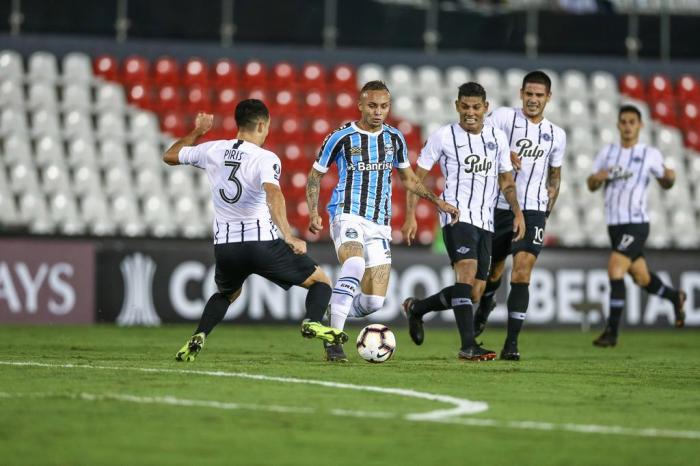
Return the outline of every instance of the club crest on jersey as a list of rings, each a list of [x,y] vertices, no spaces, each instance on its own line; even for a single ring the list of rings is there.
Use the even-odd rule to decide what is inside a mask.
[[[494,142],[490,141],[486,144],[487,149],[491,151],[496,150],[497,146]]]
[[[542,135],[542,138],[543,140],[548,142],[551,141],[552,137],[550,134],[546,133]]]
[[[350,228],[345,231],[345,236],[350,239],[355,239],[358,237],[358,233],[355,229],[351,228]]]
[[[537,145],[533,148],[533,144],[531,140],[524,138],[517,141],[516,145],[518,148],[518,156],[522,158],[531,158],[535,161],[540,157],[544,156],[545,151]]]
[[[277,180],[279,180],[281,172],[281,168],[280,165],[275,163],[273,166],[274,174],[274,178]]]
[[[464,159],[465,167],[464,169],[465,173],[471,173],[488,172],[493,165],[492,161],[485,158],[482,159],[479,155],[475,154],[470,154]]]
[[[362,154],[362,150],[361,147],[358,147],[354,146],[350,148],[350,155],[360,155]]]

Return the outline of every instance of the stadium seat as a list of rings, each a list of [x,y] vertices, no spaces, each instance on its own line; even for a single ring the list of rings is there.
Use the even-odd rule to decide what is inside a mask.
[[[165,85],[157,90],[157,96],[154,108],[156,112],[161,114],[180,111],[182,107],[182,96],[179,88],[172,85]]]
[[[306,117],[311,119],[314,118],[329,118],[328,110],[329,108],[327,94],[314,90],[303,94],[304,98],[301,109],[302,114]]]
[[[300,119],[295,117],[288,117],[283,119],[281,123],[279,128],[280,136],[280,140],[299,143],[301,144],[303,141],[303,130],[302,123]]]
[[[119,73],[118,67],[118,63],[115,57],[108,55],[100,55],[95,58],[93,62],[93,69],[94,75],[110,81],[117,81]]]
[[[10,167],[20,162],[29,164],[32,163],[32,151],[29,140],[24,134],[11,133],[4,135],[3,145],[4,150],[1,158],[8,167]],[[4,122],[0,120],[0,128],[4,127]]]
[[[676,86],[676,97],[679,103],[692,101],[693,102],[700,102],[700,82],[694,76],[685,74],[679,79]]]
[[[591,74],[590,79],[590,85],[592,96],[595,100],[607,99],[615,103],[619,95],[618,87],[615,78],[611,73],[603,71],[596,71]]]
[[[120,81],[127,86],[132,86],[136,84],[145,84],[149,82],[151,77],[150,74],[150,64],[145,58],[137,55],[131,55],[122,62]]]
[[[418,95],[426,96],[429,95],[436,95],[442,97],[443,90],[444,88],[443,75],[440,69],[431,65],[424,65],[417,68],[416,72],[417,88]]]
[[[124,111],[126,101],[123,88],[119,85],[114,83],[102,83],[96,90],[95,109],[100,112],[105,111]]]
[[[211,113],[212,109],[212,105],[211,96],[209,88],[198,85],[193,85],[186,91],[186,95],[183,107],[184,111],[189,114],[194,115],[197,113],[202,112]]]
[[[123,114],[116,112],[103,112],[97,116],[96,127],[96,135],[100,138],[108,138],[120,140],[126,140],[126,129],[125,120]]]
[[[360,66],[357,71],[357,88],[360,89],[366,83],[370,81],[379,80],[386,81],[385,71],[380,65],[373,63],[367,63]]]
[[[305,138],[305,142],[313,152],[316,152],[327,135],[328,135],[332,128],[328,119],[321,117],[309,120],[309,129]]]
[[[91,138],[92,137],[74,137],[68,144],[68,157],[67,161],[70,166],[75,169],[82,166],[86,166],[91,167],[97,164],[96,150]]]
[[[18,213],[18,220],[25,224],[30,224],[34,219],[49,218],[48,211],[45,198],[36,191],[26,191],[19,196]],[[46,229],[50,231],[53,225],[49,224]]]
[[[401,95],[393,98],[391,110],[391,115],[396,118],[401,119],[405,119],[411,121],[419,121],[419,113],[416,107],[415,99],[411,96],[407,95]]]
[[[412,69],[405,65],[392,65],[388,71],[388,80],[387,85],[391,93],[397,96],[410,95],[414,95],[416,91],[415,87],[416,77]]]
[[[287,89],[283,89],[275,94],[274,99],[270,107],[270,113],[275,118],[282,118],[288,116],[298,116],[300,112],[297,100],[293,92]]]
[[[277,62],[274,66],[271,73],[269,86],[275,89],[292,91],[296,90],[298,75],[296,68],[291,63],[285,62]]]
[[[508,68],[504,73],[504,83],[509,92],[515,96],[519,93],[516,91],[522,88],[522,82],[526,74],[526,71],[519,68]]]
[[[140,197],[148,195],[157,195],[164,192],[160,168],[150,167],[140,167],[136,170],[134,183],[135,193]]]
[[[234,111],[239,99],[238,93],[234,87],[222,87],[217,90],[214,105],[214,111],[218,114],[232,114]]]
[[[154,236],[159,237],[173,236],[176,232],[176,227],[170,216],[170,212],[171,208],[168,201],[163,195],[153,194],[143,199],[143,219],[147,226]]]
[[[154,114],[144,111],[136,111],[129,116],[129,128],[128,135],[131,140],[135,142],[142,141],[157,141],[160,135],[158,123],[157,119]]]
[[[39,188],[39,183],[37,174],[32,164],[18,163],[9,170],[9,181],[10,187],[13,193],[18,194],[28,193],[30,192],[37,193],[41,192]]]
[[[12,108],[6,108],[0,111],[0,136],[6,136],[14,134],[14,135],[23,136],[28,134],[28,126],[25,111]]]
[[[62,82],[66,84],[75,84],[85,86],[89,86],[93,80],[93,72],[89,56],[80,52],[72,52],[65,55],[62,61]]]
[[[246,63],[242,71],[241,84],[245,89],[262,88],[266,88],[268,78],[267,73],[267,69],[263,63],[257,60],[251,60]]]
[[[220,59],[215,64],[213,71],[213,85],[217,88],[235,88],[239,83],[239,73],[238,66],[232,61],[228,59]]]
[[[583,72],[576,70],[567,70],[562,75],[562,85],[561,89],[553,88],[552,92],[560,93],[568,99],[574,98],[579,99],[586,100],[589,98],[590,92],[586,76]]]
[[[646,95],[643,82],[640,76],[632,74],[625,74],[621,76],[619,85],[620,91],[623,94],[634,99],[641,100],[645,100]]]
[[[89,111],[92,106],[92,99],[90,93],[90,88],[81,84],[71,84],[73,83],[64,85],[61,106],[64,111],[76,110],[83,111]]]
[[[55,84],[58,79],[58,69],[56,57],[52,53],[39,51],[31,54],[28,61],[28,70],[27,77],[30,82],[41,82],[51,84]]]
[[[57,102],[56,85],[39,82],[35,83],[31,83],[28,88],[28,92],[27,107],[30,109],[46,109],[54,111],[58,107]]]
[[[9,107],[17,109],[23,109],[25,106],[24,91],[21,82],[8,79],[4,81],[0,82],[0,108],[7,108]]]
[[[456,100],[459,86],[472,80],[472,76],[469,70],[460,66],[454,66],[446,68],[445,72],[445,82],[444,93],[447,98],[454,99]]]
[[[70,139],[81,137],[92,134],[93,130],[92,125],[92,118],[87,112],[79,110],[72,110],[64,114],[63,123],[63,135]]]
[[[614,125],[617,123],[618,109],[616,103],[604,98],[595,99],[594,108],[594,118],[597,122],[599,126]],[[547,107],[547,111],[549,111],[549,107]]]
[[[4,81],[6,80],[13,81],[20,84],[24,78],[24,68],[22,58],[18,52],[10,50],[2,50],[0,53],[0,81]]]
[[[207,88],[210,84],[210,73],[208,63],[200,58],[190,58],[185,64],[183,70],[182,84],[186,86],[197,86],[201,88]]]
[[[574,125],[578,127],[583,126],[589,127],[592,125],[591,112],[587,100],[573,99],[568,99],[566,106],[566,121],[570,125]]]
[[[18,213],[14,197],[8,189],[0,188],[0,226],[15,225],[19,223]]]
[[[677,120],[674,101],[671,99],[666,100],[660,100],[652,101],[651,111],[652,113],[652,118],[668,126],[677,126]]]
[[[128,171],[129,164],[127,152],[123,141],[118,140],[111,138],[104,138],[100,143],[99,157],[97,160],[99,166],[106,170],[112,167],[116,167]]]
[[[76,194],[81,195],[91,195],[100,191],[101,187],[100,177],[96,167],[89,165],[84,165],[75,168],[73,172],[71,187]]]
[[[61,136],[61,131],[58,116],[53,110],[52,111],[41,109],[31,113],[31,129],[30,134],[34,137],[47,136],[51,136],[58,140]]]
[[[501,101],[503,84],[500,72],[494,68],[484,67],[476,69],[475,76],[476,82],[480,83],[486,91],[487,96],[487,100]],[[513,91],[506,91],[506,95]],[[455,96],[456,98],[456,91]]]
[[[343,64],[339,64],[334,67],[329,77],[329,82],[330,90],[337,93],[346,92],[355,95],[358,91],[356,71],[351,65]]]
[[[180,76],[178,62],[174,59],[167,56],[161,56],[153,63],[153,81],[155,85],[159,87],[168,86],[178,86],[180,83]]]
[[[650,104],[657,100],[669,101],[673,99],[673,87],[670,79],[666,76],[658,74],[654,74],[649,80],[648,91],[648,97]]]

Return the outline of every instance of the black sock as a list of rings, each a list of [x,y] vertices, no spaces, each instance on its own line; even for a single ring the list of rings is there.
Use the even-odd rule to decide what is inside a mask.
[[[485,287],[484,292],[481,298],[479,309],[483,316],[487,318],[491,311],[492,306],[495,299],[495,294],[501,283],[501,277],[495,281],[487,281]]]
[[[330,300],[332,293],[332,289],[328,284],[321,282],[317,282],[309,287],[305,302],[306,311],[305,318],[315,322],[321,322]]]
[[[453,308],[451,304],[453,291],[454,286],[449,286],[435,294],[423,299],[414,301],[412,312],[416,315],[422,316],[432,311],[440,311]]]
[[[221,322],[225,315],[230,304],[229,300],[223,293],[214,293],[209,299],[205,307],[195,334],[203,332],[208,336],[215,326]]]
[[[669,286],[664,285],[660,278],[655,273],[651,272],[650,275],[651,278],[649,284],[644,288],[648,293],[660,296],[670,301],[675,304],[679,298],[679,291]]]
[[[460,335],[461,341],[461,349],[465,350],[470,347],[475,345],[474,333],[473,312],[472,303],[470,298],[472,289],[471,285],[463,283],[456,283],[453,288],[452,298],[451,303]]]
[[[610,281],[610,314],[608,320],[608,327],[613,334],[617,336],[620,321],[625,304],[626,292],[624,280],[620,279]]]
[[[529,301],[529,283],[511,283],[511,289],[507,301],[508,316],[507,327],[507,334],[506,341],[513,344],[517,343],[518,336],[520,332],[525,319]]]

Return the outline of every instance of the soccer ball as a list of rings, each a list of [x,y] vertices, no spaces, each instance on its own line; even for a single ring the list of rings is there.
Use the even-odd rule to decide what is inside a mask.
[[[396,348],[395,336],[389,328],[382,324],[372,324],[363,328],[360,332],[357,339],[357,349],[360,356],[367,361],[371,363],[381,363],[390,359],[394,353]]]

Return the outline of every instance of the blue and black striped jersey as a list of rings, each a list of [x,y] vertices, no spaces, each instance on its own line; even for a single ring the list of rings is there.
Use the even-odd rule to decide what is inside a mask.
[[[389,225],[391,217],[391,172],[393,167],[406,168],[410,166],[405,139],[399,130],[384,123],[382,130],[372,134],[361,129],[354,123],[347,123],[327,136],[322,146],[314,166],[317,171],[326,173],[334,161],[337,167],[339,180],[327,207],[331,218],[340,213],[355,214],[381,225]]]

